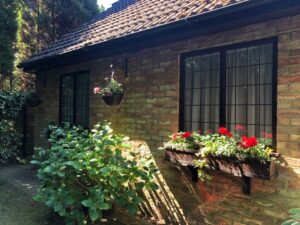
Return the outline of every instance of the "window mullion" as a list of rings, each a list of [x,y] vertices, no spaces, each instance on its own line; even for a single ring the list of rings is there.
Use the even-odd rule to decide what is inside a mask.
[[[223,48],[220,52],[220,122],[220,126],[225,126],[226,122],[226,50],[224,49]]]

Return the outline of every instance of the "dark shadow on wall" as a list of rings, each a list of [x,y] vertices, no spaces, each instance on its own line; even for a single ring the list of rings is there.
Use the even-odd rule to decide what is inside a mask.
[[[140,217],[146,218],[156,224],[180,225],[197,224],[206,224],[203,217],[198,209],[198,205],[200,204],[200,197],[195,195],[197,192],[188,172],[177,166],[163,161],[163,157],[159,157],[156,161],[160,170],[156,177],[155,181],[158,186],[158,189],[154,191],[144,191],[143,194],[145,200],[141,205],[139,211]],[[142,156],[149,156],[153,157],[153,154],[146,143],[141,141],[132,141],[132,144],[138,153]]]
[[[277,165],[278,169],[278,176],[271,181],[252,178],[252,192],[250,196],[242,193],[242,181],[239,177],[235,177],[219,172],[210,172],[214,179],[210,182],[193,182],[190,171],[186,168],[164,161],[164,152],[151,152],[144,142],[139,141],[135,143],[138,150],[141,154],[153,154],[160,171],[156,178],[159,189],[153,192],[145,192],[144,194],[146,201],[141,205],[140,212],[140,216],[151,219],[158,224],[180,225],[191,224],[199,225],[212,224],[216,225],[235,224],[248,224],[275,225],[280,224],[288,218],[288,210],[291,208],[300,207],[300,182],[299,175],[295,171],[299,171],[300,159],[290,158],[288,160],[283,159],[281,165]]]

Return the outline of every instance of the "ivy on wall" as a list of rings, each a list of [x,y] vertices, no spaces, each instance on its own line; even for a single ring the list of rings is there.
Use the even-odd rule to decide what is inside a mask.
[[[20,113],[25,102],[25,98],[23,94],[18,93],[4,92],[0,92],[0,164],[15,161],[19,153],[19,149],[21,145],[22,134],[19,133],[16,127],[16,121]]]

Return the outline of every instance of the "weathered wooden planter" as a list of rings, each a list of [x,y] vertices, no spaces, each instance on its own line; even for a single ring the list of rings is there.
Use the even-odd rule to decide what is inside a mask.
[[[191,150],[180,150],[170,149],[166,149],[165,152],[165,159],[169,161],[178,163],[183,166],[194,166],[193,162],[196,158],[195,151]]]
[[[123,97],[123,94],[121,94],[117,95],[105,96],[102,97],[104,101],[107,105],[113,106],[118,105],[120,104]]]
[[[255,178],[267,180],[272,180],[276,175],[276,169],[274,161],[266,161],[253,159],[241,160],[232,157],[216,156],[208,156],[208,163],[209,169],[226,173],[238,177],[242,177],[244,181],[243,188],[244,193],[251,193],[251,178]],[[197,158],[194,151],[188,150],[183,151],[171,149],[167,149],[165,152],[166,161],[167,160],[178,163],[183,166],[193,167],[194,165],[193,161]]]

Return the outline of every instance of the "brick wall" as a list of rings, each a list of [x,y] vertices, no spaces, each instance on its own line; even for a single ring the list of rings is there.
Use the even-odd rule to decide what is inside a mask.
[[[90,108],[90,125],[105,119],[111,122],[116,131],[128,135],[133,139],[145,141],[151,148],[152,152],[169,187],[178,202],[178,208],[183,211],[190,224],[202,224],[200,217],[210,224],[232,224],[236,225],[245,224],[278,224],[287,217],[287,209],[294,207],[300,207],[300,125],[300,15],[260,23],[216,34],[191,39],[103,59],[98,59],[80,64],[59,68],[44,72],[47,77],[46,85],[38,85],[38,90],[43,100],[42,104],[36,109],[35,124],[35,138],[37,146],[46,143],[40,137],[39,131],[50,121],[58,121],[58,79],[60,74],[89,69],[91,77]],[[187,172],[169,163],[163,161],[163,153],[157,149],[169,134],[178,130],[179,96],[179,53],[263,38],[277,36],[279,40],[278,65],[278,110],[277,143],[278,151],[283,154],[284,166],[279,166],[279,176],[273,181],[252,180],[253,192],[250,196],[243,195],[240,190],[241,182],[238,178],[216,174],[214,179],[210,184],[192,183]],[[110,107],[105,105],[100,97],[92,94],[92,88],[102,82],[105,76],[109,76],[109,65],[114,61],[121,62],[125,55],[128,59],[128,65],[129,69],[128,78],[124,78],[120,71],[116,71],[116,77],[125,85],[125,94],[122,104],[116,107]]]

